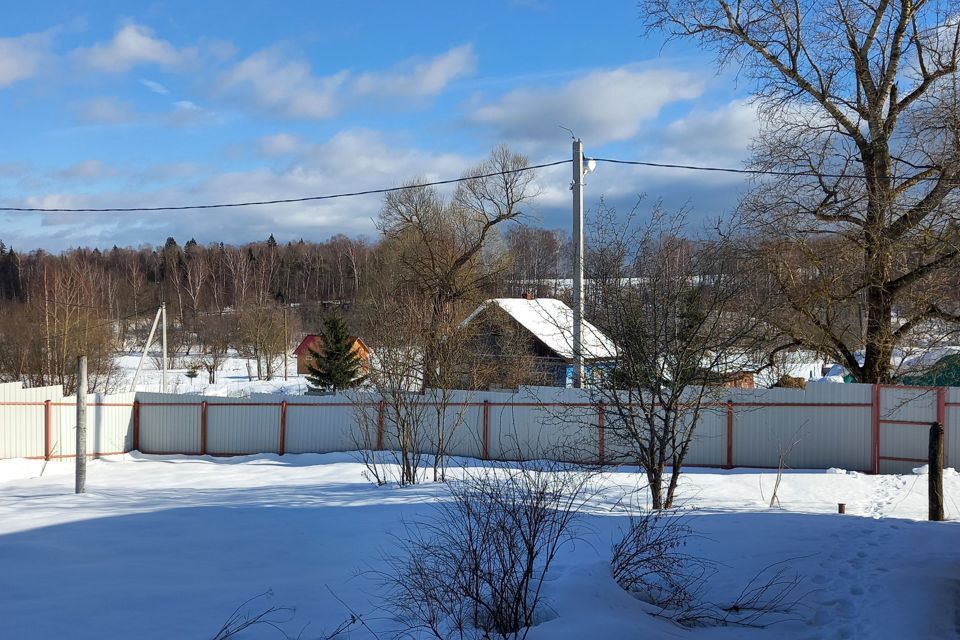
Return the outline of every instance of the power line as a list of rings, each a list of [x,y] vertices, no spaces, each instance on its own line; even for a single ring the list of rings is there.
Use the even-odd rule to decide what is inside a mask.
[[[834,179],[866,179],[867,176],[860,174],[839,174],[821,173],[813,171],[785,171],[697,165],[692,165],[613,159],[606,158],[592,158],[597,162],[602,162],[612,164],[640,166],[655,168],[674,169],[708,172],[716,172],[753,175],[763,175],[781,177],[812,177]],[[913,178],[918,181],[940,181],[941,177],[931,176]],[[944,181],[954,184],[960,183],[960,179],[948,179]]]
[[[501,171],[399,186],[305,197],[252,201],[189,205],[142,207],[66,208],[0,206],[0,212],[72,213],[155,212],[231,208],[311,202],[390,193],[419,188],[454,184],[470,180],[494,177],[571,163],[572,159],[565,159]],[[592,158],[597,162],[612,164],[693,171],[728,173],[746,175],[786,177],[810,177],[832,179],[866,179],[865,175],[820,173],[812,171],[787,171],[666,163],[647,161],[606,158]],[[921,176],[905,179],[920,182],[939,181],[944,179],[936,176]],[[950,184],[960,184],[960,179],[946,179]]]
[[[14,207],[0,207],[0,211],[17,212],[85,212],[90,213],[113,212],[149,212],[228,208],[310,202],[388,193],[425,187],[438,186],[517,173],[525,171],[550,167],[573,162],[567,159],[484,174],[469,175],[456,178],[393,187],[306,197],[227,203],[192,205],[145,207],[70,208]]]

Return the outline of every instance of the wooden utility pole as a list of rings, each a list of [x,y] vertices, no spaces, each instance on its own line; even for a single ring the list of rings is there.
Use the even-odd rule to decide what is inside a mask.
[[[944,427],[940,422],[935,422],[931,425],[929,437],[928,466],[928,491],[929,513],[928,520],[933,521],[944,521],[944,495],[943,476],[944,454]]]
[[[87,385],[87,361],[86,356],[82,355],[77,357],[76,406],[76,419],[75,494],[85,493],[86,465],[86,427],[87,405],[86,395]]]

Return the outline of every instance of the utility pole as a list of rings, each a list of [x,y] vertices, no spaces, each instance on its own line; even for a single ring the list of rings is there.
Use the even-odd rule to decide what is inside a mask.
[[[572,157],[573,173],[572,189],[573,193],[573,240],[575,247],[575,253],[573,283],[573,356],[574,360],[573,383],[574,388],[582,388],[583,382],[582,326],[584,311],[584,286],[583,282],[584,260],[584,249],[583,180],[584,174],[583,159],[583,142],[578,138],[573,141],[573,153]]]
[[[86,427],[87,401],[86,397],[87,383],[87,361],[86,356],[82,355],[77,357],[76,405],[75,489],[75,494],[85,493],[86,465]]]
[[[168,367],[167,354],[167,323],[166,306],[165,302],[162,302],[160,307],[162,320],[162,371],[161,392],[166,393],[167,387],[167,371]]]
[[[289,343],[288,336],[287,313],[286,303],[283,308],[283,321],[284,343],[283,365],[284,371],[283,377],[285,381],[288,380],[288,357]]]
[[[161,309],[158,309],[146,342],[145,347],[134,376],[131,382],[130,392],[136,391],[136,387],[141,370],[150,348],[159,321],[161,316]]]

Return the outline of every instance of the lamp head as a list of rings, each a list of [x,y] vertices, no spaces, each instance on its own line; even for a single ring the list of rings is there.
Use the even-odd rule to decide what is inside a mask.
[[[583,165],[584,169],[584,173],[592,173],[596,168],[596,160],[592,158],[584,158],[584,163]]]

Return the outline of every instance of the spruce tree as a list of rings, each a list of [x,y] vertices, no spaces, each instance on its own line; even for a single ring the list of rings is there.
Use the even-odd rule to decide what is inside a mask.
[[[320,335],[322,344],[316,348],[311,348],[312,362],[308,361],[308,382],[313,389],[335,392],[355,386],[363,381],[365,376],[360,376],[364,364],[361,356],[352,350],[353,343],[350,338],[346,324],[341,314],[336,311],[324,319]]]

